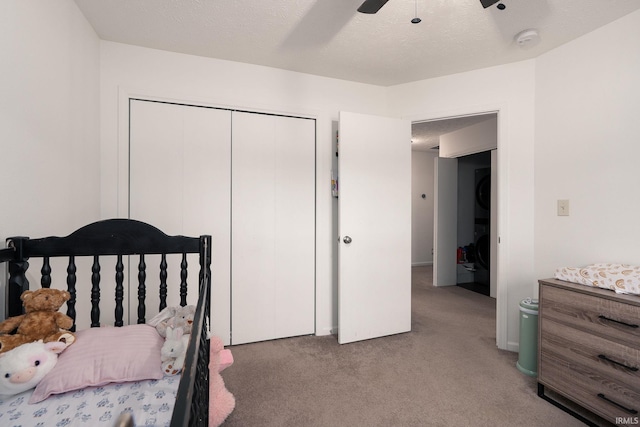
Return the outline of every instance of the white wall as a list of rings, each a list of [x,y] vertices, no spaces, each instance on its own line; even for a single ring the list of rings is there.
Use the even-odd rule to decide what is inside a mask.
[[[536,62],[535,233],[535,274],[536,278],[551,277],[558,266],[581,266],[597,262],[616,262],[639,265],[638,242],[640,235],[640,172],[638,166],[640,155],[640,52],[638,42],[640,38],[640,10],[539,57]],[[557,217],[556,204],[558,199],[570,199],[570,216]]]
[[[203,105],[211,105],[310,116],[317,119],[317,174],[316,319],[317,334],[328,334],[337,325],[337,285],[333,280],[334,237],[332,220],[334,207],[330,184],[332,162],[335,155],[333,148],[332,121],[337,121],[339,110],[382,115],[387,115],[386,88],[302,74],[265,67],[180,54],[103,41],[101,47],[101,206],[102,216],[126,216],[126,169],[118,169],[126,164],[127,104],[123,100],[128,95],[166,99]]]
[[[480,152],[489,151],[497,148],[497,117],[491,117],[485,121],[460,129],[456,131],[441,135],[440,140],[439,152],[441,157],[453,158]]]
[[[3,207],[0,211],[0,239],[4,248],[5,238],[16,235],[39,237],[52,234],[66,235],[80,226],[99,219],[99,41],[95,33],[72,0],[41,1],[3,0],[0,6],[0,112],[0,142],[3,161],[0,170],[0,193],[3,197]],[[0,295],[4,295],[4,274],[0,274]],[[39,266],[34,263],[31,268],[39,272]],[[5,316],[0,309],[0,319]]]
[[[499,218],[498,232],[501,238],[498,274],[502,282],[497,294],[497,326],[499,338],[498,345],[502,348],[517,349],[519,332],[518,302],[532,293],[535,276],[533,262],[534,190],[533,186],[534,174],[533,154],[534,150],[534,81],[535,62],[531,60],[516,63],[395,86],[389,89],[390,110],[414,121],[450,117],[477,113],[498,111],[498,154],[500,161],[498,182],[500,197],[498,210]]]
[[[411,236],[412,242],[412,257],[411,261],[413,266],[426,265],[431,265],[433,262],[433,244],[434,232],[433,228],[434,214],[434,159],[438,154],[437,150],[429,152],[417,151],[412,151],[412,186],[411,193],[412,215],[412,232]],[[420,197],[425,193],[425,198]]]

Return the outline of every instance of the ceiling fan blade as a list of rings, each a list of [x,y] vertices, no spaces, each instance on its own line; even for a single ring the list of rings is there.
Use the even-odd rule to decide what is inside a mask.
[[[368,14],[375,14],[386,4],[388,0],[365,0],[357,10],[358,12]]]
[[[500,0],[480,0],[481,3],[484,8],[487,8],[493,5],[499,1]]]

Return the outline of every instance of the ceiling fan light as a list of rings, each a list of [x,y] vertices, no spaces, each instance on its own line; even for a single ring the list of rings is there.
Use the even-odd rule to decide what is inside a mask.
[[[421,20],[418,16],[417,9],[417,4],[418,0],[415,0],[415,16],[410,22],[413,24],[417,24],[421,22]]]

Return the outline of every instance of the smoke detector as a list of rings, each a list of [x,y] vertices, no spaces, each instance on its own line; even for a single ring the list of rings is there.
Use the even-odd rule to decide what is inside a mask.
[[[522,31],[515,35],[514,39],[518,45],[522,47],[527,46],[536,45],[539,40],[539,35],[537,29],[528,29],[523,31]]]

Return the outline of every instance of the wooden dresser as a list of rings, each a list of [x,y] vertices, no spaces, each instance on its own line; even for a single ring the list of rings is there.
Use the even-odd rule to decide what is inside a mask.
[[[553,279],[540,280],[539,308],[538,395],[551,401],[544,393],[545,386],[614,424],[640,424],[640,296],[618,295],[614,291],[600,289]]]

